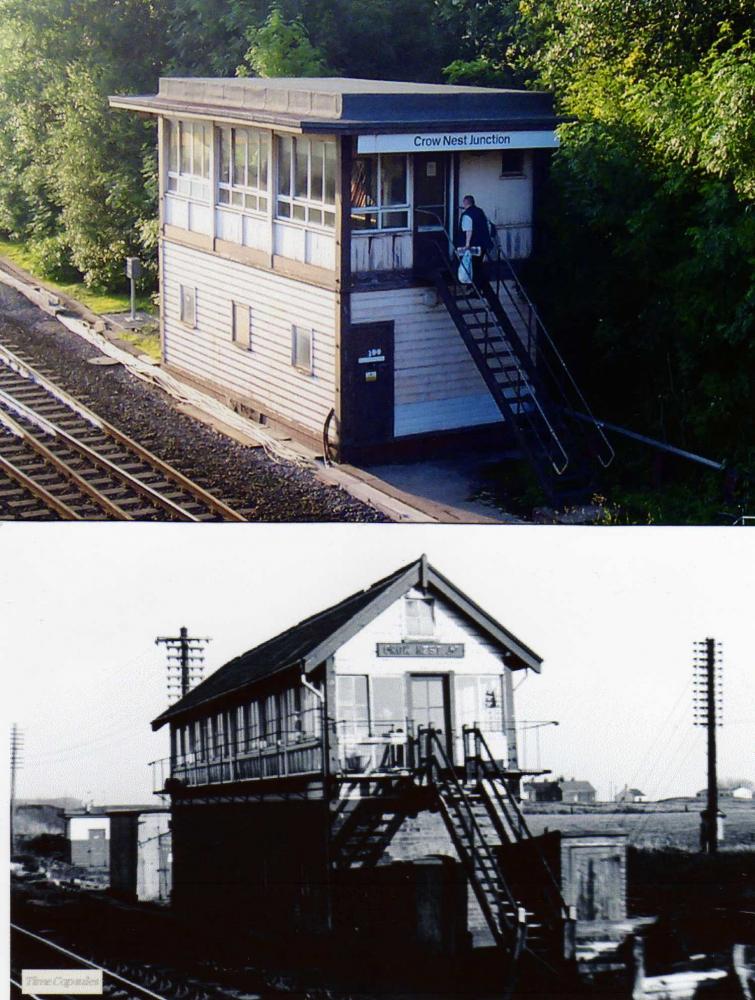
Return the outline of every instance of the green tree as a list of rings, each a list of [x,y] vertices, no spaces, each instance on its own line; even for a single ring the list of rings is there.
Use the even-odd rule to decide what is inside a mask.
[[[41,257],[66,263],[49,250],[63,248],[90,284],[108,286],[122,282],[123,252],[141,252],[140,222],[155,214],[154,187],[144,184],[144,167],[154,143],[154,126],[145,125],[131,115],[111,113],[106,102],[108,93],[153,90],[166,55],[162,37],[165,12],[160,0],[122,0],[117,6],[106,0],[33,0],[0,0],[0,145],[4,166],[0,180],[0,229],[9,235],[33,241],[56,240]]]
[[[275,8],[270,13],[263,25],[248,31],[249,46],[244,59],[255,75],[263,77],[315,77],[329,75],[323,52],[312,44],[303,21],[299,18],[287,21],[279,9]],[[242,64],[238,70],[239,75],[246,75],[249,69]]]
[[[627,0],[522,0],[512,50],[518,64],[555,92],[559,109],[571,119],[560,128],[562,145],[554,159],[546,217],[549,230],[540,298],[553,326],[582,371],[600,414],[715,457],[727,457],[755,470],[755,214],[753,210],[755,155],[755,59],[750,31],[751,5],[743,0],[631,2]]]

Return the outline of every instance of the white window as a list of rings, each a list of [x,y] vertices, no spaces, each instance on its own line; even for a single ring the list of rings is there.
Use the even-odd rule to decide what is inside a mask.
[[[191,328],[196,328],[196,288],[186,285],[180,285],[180,321],[185,325]]]
[[[337,675],[336,680],[336,697],[337,725],[339,735],[346,739],[369,735],[368,675]]]
[[[278,190],[276,214],[280,218],[331,229],[335,227],[336,151],[335,142],[298,137],[281,136],[278,140]]]
[[[269,133],[262,130],[242,128],[224,128],[219,130],[218,203],[245,211],[267,213],[268,167],[270,144]]]
[[[239,347],[248,351],[252,349],[251,336],[251,307],[236,301],[232,301],[232,340]]]
[[[168,191],[200,201],[210,202],[210,147],[212,131],[209,123],[167,120],[168,142],[168,161],[167,184]]]
[[[405,598],[406,634],[408,638],[418,638],[435,636],[434,600],[425,598]]]
[[[352,168],[351,193],[351,211],[352,227],[356,230],[386,230],[405,229],[409,227],[409,209],[408,156],[404,154],[378,154],[355,157]]]
[[[291,361],[292,366],[305,373],[312,374],[313,370],[313,331],[306,327],[294,325],[292,329]]]

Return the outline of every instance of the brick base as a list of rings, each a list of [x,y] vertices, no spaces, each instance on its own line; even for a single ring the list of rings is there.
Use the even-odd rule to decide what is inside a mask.
[[[405,818],[380,861],[408,861],[431,855],[444,855],[459,860],[452,842],[440,814],[422,810],[416,817]],[[494,945],[494,940],[471,886],[468,890],[467,914],[468,928],[473,935],[475,946]]]

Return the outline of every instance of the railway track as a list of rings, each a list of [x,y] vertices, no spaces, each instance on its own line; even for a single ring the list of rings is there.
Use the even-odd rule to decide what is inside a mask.
[[[52,931],[36,932],[11,921],[10,926],[11,935],[10,944],[11,961],[10,974],[10,1000],[21,1000],[22,970],[65,970],[74,973],[83,970],[99,970],[102,974],[102,996],[111,1000],[268,1000],[272,994],[253,993],[195,978],[175,969],[144,962],[100,960],[80,954],[49,938]],[[71,993],[71,1000],[80,1000],[82,993]],[[38,1000],[47,1000],[47,995],[43,993]]]
[[[169,993],[155,991],[120,974],[73,952],[40,935],[11,922],[11,949],[10,992],[11,1000],[22,997],[21,987],[23,970],[58,970],[73,973],[83,970],[101,970],[103,987],[101,995],[118,1000],[172,1000],[178,993],[173,983]],[[69,994],[56,994],[73,999],[82,994],[73,992]],[[34,999],[35,994],[26,993],[22,995]],[[39,1000],[44,1000],[44,994]]]
[[[41,519],[88,520],[246,521],[245,517],[111,425],[57,385],[8,346],[0,345],[0,519],[27,520]]]

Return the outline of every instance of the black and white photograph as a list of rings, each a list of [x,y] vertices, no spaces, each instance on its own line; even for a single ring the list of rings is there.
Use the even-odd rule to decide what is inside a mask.
[[[596,529],[465,526],[141,526],[88,526],[89,555],[68,526],[46,525],[30,550],[26,525],[0,527],[4,558],[4,654],[12,697],[11,981],[16,994],[37,995],[33,969],[89,970],[107,996],[213,998],[429,996],[747,997],[752,985],[752,860],[755,843],[752,761],[754,549],[738,531]]]

